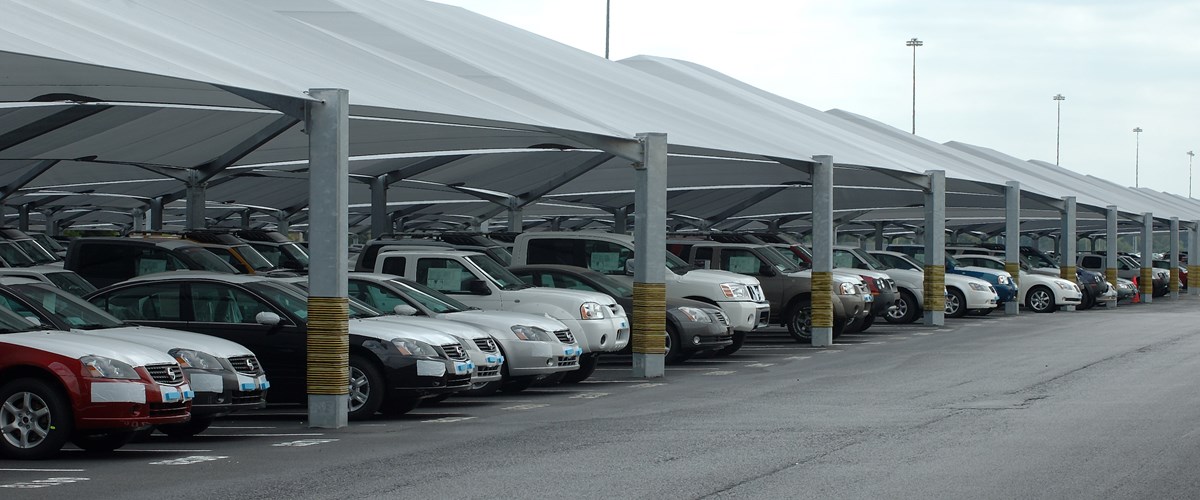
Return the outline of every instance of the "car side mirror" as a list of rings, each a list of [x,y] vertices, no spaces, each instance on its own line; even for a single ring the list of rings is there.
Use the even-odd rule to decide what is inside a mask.
[[[42,325],[41,319],[35,316],[25,316],[24,319],[35,325],[40,326]]]
[[[282,322],[282,318],[277,313],[271,312],[259,312],[255,317],[255,322],[262,325],[271,326],[276,326]]]
[[[414,316],[418,314],[418,310],[412,306],[407,304],[398,304],[393,308],[393,312],[398,315],[405,316]]]
[[[484,281],[479,279],[473,279],[469,281],[468,289],[471,294],[476,295],[491,295],[491,290]]]

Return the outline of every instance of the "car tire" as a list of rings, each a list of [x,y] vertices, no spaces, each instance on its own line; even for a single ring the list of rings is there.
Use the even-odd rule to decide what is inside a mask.
[[[592,353],[586,353],[581,355],[579,360],[580,368],[574,371],[565,372],[561,380],[562,383],[578,383],[590,377],[594,372],[597,367],[599,355]]]
[[[86,451],[93,452],[109,452],[117,449],[125,445],[133,438],[135,431],[130,430],[128,431],[114,431],[90,433],[91,432],[78,432],[73,435],[71,439],[72,444]]]
[[[357,355],[351,355],[349,359],[350,386],[348,420],[361,420],[371,418],[380,408],[384,399],[384,380],[377,367],[364,357]]]
[[[715,351],[715,356],[728,356],[740,350],[744,344],[746,336],[746,332],[734,331],[732,335],[732,344]]]
[[[1053,292],[1048,288],[1044,286],[1036,286],[1028,291],[1026,297],[1026,307],[1036,313],[1048,313],[1053,312],[1057,309]]]
[[[173,438],[189,438],[193,437],[207,429],[213,422],[213,418],[203,417],[197,417],[193,416],[192,419],[187,422],[176,424],[158,425],[157,429],[164,434]]]
[[[689,358],[691,353],[683,351],[680,347],[680,337],[674,325],[668,324],[666,330],[665,342],[666,346],[666,350],[664,356],[664,362],[667,364],[676,364],[684,362]]]
[[[1077,306],[1077,310],[1087,310],[1093,308],[1096,304],[1096,300],[1094,296],[1088,291],[1087,287],[1082,287],[1083,291],[1081,301],[1079,305]]]
[[[15,379],[0,386],[0,427],[6,427],[28,418],[25,425],[11,431],[4,431],[0,438],[0,455],[16,459],[42,459],[52,456],[67,442],[74,425],[70,402],[60,389],[48,382],[35,378]],[[43,413],[40,415],[31,415],[31,413]]]
[[[787,315],[787,321],[786,325],[790,336],[798,343],[811,343],[812,337],[812,310],[811,299],[805,298],[797,301]]]
[[[896,304],[895,312],[885,314],[885,320],[890,323],[897,324],[906,324],[915,321],[920,311],[920,305],[917,301],[914,294],[906,290],[901,290],[900,297]]]
[[[945,316],[949,318],[960,318],[966,315],[967,312],[965,294],[957,288],[948,288],[949,294],[946,298]]]
[[[859,333],[864,332],[870,328],[876,320],[876,316],[873,314],[868,316],[857,322],[855,327],[852,332],[848,328],[845,333]]]
[[[416,408],[423,400],[413,395],[397,395],[387,399],[381,406],[380,411],[387,416],[397,416],[405,414]]]

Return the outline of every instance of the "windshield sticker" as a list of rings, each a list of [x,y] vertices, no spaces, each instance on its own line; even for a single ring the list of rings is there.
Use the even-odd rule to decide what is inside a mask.
[[[165,259],[140,259],[138,262],[138,275],[143,275],[162,272],[166,271],[167,264]]]
[[[758,272],[759,268],[759,262],[756,256],[730,256],[728,267],[729,267],[728,271],[740,274],[754,274]]]
[[[590,262],[589,266],[592,270],[605,273],[621,270],[619,263],[619,252],[593,252],[590,257]]]
[[[432,268],[427,271],[426,285],[440,291],[444,291],[457,292],[462,291],[462,270],[455,268],[450,269]]]

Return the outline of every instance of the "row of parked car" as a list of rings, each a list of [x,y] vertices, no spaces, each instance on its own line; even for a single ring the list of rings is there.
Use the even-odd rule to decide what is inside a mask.
[[[270,231],[201,231],[74,239],[64,248],[57,241],[11,229],[0,231],[0,313],[0,411],[0,453],[19,458],[47,457],[68,441],[89,450],[113,449],[151,428],[176,437],[197,434],[222,415],[271,403],[304,404],[306,395],[307,254],[302,245]],[[579,382],[591,375],[601,354],[629,352],[634,242],[629,235],[589,232],[520,234],[505,242],[471,234],[444,234],[434,238],[399,235],[378,238],[355,250],[349,275],[350,418],[363,419],[380,412],[395,414],[460,393],[517,392],[537,383]],[[770,324],[784,325],[798,342],[810,340],[812,328],[811,252],[799,242],[778,234],[679,235],[668,238],[665,352],[668,363],[699,355],[729,355],[740,348],[747,335]],[[876,252],[841,246],[834,248],[834,335],[867,330],[879,316],[896,324],[916,320],[923,306],[922,248],[899,246]],[[1020,286],[983,247],[947,257],[946,314],[954,318],[971,312],[984,314],[1013,299],[1037,312],[1049,312],[1062,305],[1085,307],[1116,298],[1118,292],[1081,273],[1079,283],[1038,274],[1040,262],[1023,262]]]

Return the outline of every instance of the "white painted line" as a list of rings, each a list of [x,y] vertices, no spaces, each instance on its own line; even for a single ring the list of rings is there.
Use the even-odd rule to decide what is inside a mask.
[[[541,408],[548,407],[548,404],[526,404],[522,405],[519,405],[508,407],[501,408],[501,410],[516,410],[521,411]]]
[[[937,332],[952,332],[956,330],[954,329],[938,329],[934,331]]]
[[[322,436],[322,433],[257,433],[235,434],[205,434],[203,433],[196,436],[201,438],[206,437],[219,437],[223,438],[236,437],[293,437],[316,436]]]
[[[871,342],[866,342],[860,345],[883,345],[888,343],[885,341],[873,341]]]
[[[272,444],[273,447],[304,447],[328,443],[338,441],[338,439],[307,439],[305,440],[300,440],[288,442]]]
[[[421,421],[424,423],[448,423],[459,422],[474,419],[477,417],[469,416],[461,416],[459,417],[447,417]]]
[[[357,424],[354,424],[354,426],[359,427],[384,427],[388,426],[388,424],[382,423],[361,423]]]
[[[745,365],[745,367],[755,368],[772,366],[775,364],[773,363],[755,363],[751,364]]]
[[[833,354],[843,352],[839,350],[819,350],[814,352],[822,354]]]
[[[211,452],[214,450],[208,449],[152,449],[136,448],[134,445],[111,451],[113,452],[122,453],[202,453]],[[63,449],[62,452],[80,452],[85,451],[80,449]]]
[[[632,380],[583,380],[578,383],[585,384],[591,384],[614,383],[634,383],[640,381]],[[626,368],[625,370],[631,370]]]
[[[912,335],[919,336],[927,336],[936,334],[938,332],[918,332],[920,333],[915,333]]]
[[[584,392],[569,397],[569,399],[594,399],[602,397],[609,395],[609,393],[601,392]]]
[[[629,387],[634,388],[649,388],[661,386],[667,384],[663,383],[640,383]]]
[[[911,337],[888,337],[888,340],[896,340],[900,341],[905,340],[907,340]]]
[[[509,399],[492,399],[488,398],[486,402],[495,403],[528,403],[534,401],[530,399],[515,399],[517,400]]]
[[[171,466],[184,465],[189,465],[220,460],[230,458],[227,456],[190,456],[174,459],[154,462],[150,462],[149,465],[167,465]]]
[[[90,480],[89,478],[71,477],[57,477],[53,478],[41,479],[38,480],[0,485],[0,488],[21,489],[32,489],[41,488],[84,481]]]
[[[270,426],[210,426],[209,429],[232,429],[255,430],[274,429],[278,427]]]
[[[737,372],[735,371],[727,371],[719,370],[717,371],[713,371],[705,373],[702,375],[711,376],[723,376],[732,374]]]
[[[85,469],[50,469],[28,468],[0,468],[0,472],[85,472]]]
[[[800,360],[809,359],[812,357],[810,356],[790,356],[792,357],[782,358],[785,360]]]

